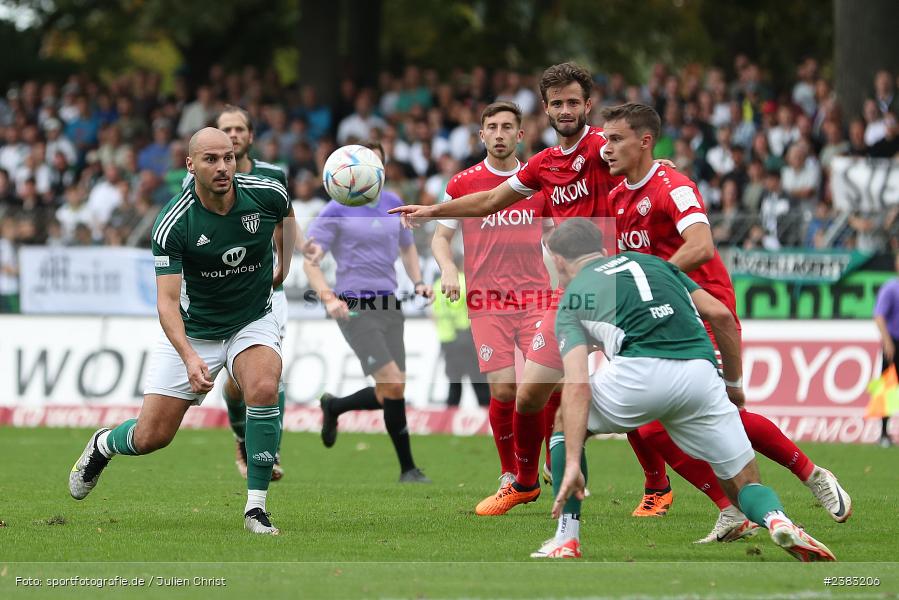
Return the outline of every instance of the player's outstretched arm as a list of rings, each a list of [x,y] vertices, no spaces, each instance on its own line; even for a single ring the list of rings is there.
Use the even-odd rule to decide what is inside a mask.
[[[442,224],[438,224],[431,242],[432,253],[441,271],[441,291],[445,297],[454,302],[460,298],[460,285],[458,269],[453,258],[453,253],[451,244],[456,231],[455,229]]]
[[[709,323],[721,354],[723,366],[725,384],[730,398],[737,406],[742,406],[745,401],[742,389],[742,363],[740,338],[735,319],[728,308],[724,304],[703,289],[696,289],[691,293],[691,297],[701,317]]]
[[[157,275],[157,308],[161,325],[165,334],[185,364],[193,393],[205,393],[211,390],[213,386],[213,382],[206,364],[195,351],[188,341],[180,311],[180,299],[182,278],[180,274]]]
[[[706,223],[698,222],[689,226],[681,233],[684,243],[671,257],[669,261],[685,273],[689,273],[711,260],[715,255],[715,247],[710,226]]]
[[[526,197],[513,189],[506,180],[491,190],[473,193],[458,198],[451,201],[430,206],[416,205],[406,205],[390,209],[388,213],[398,213],[402,216],[404,226],[411,227],[426,221],[441,218],[481,217],[492,214]]]
[[[587,346],[582,344],[570,349],[563,358],[565,384],[563,388],[561,407],[565,436],[566,464],[562,483],[558,494],[554,501],[552,512],[554,518],[558,518],[567,499],[573,495],[583,500],[585,483],[581,468],[581,456],[586,437],[591,393],[589,381]]]
[[[277,259],[277,264],[273,276],[273,288],[281,285],[289,273],[290,268],[293,255],[293,250],[297,243],[298,229],[292,206],[287,216],[275,226],[274,241]],[[291,249],[287,252],[284,252],[284,248]]]

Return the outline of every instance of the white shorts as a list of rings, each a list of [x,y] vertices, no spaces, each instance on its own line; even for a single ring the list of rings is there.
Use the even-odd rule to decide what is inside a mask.
[[[729,401],[723,382],[714,365],[705,359],[678,360],[644,357],[616,357],[607,367],[596,372],[591,378],[592,399],[587,428],[593,433],[625,433],[656,420],[660,421],[676,444],[690,456],[708,462],[717,476],[724,480],[734,478],[755,456],[746,434],[736,406]]]
[[[286,335],[286,331],[288,320],[288,304],[285,291],[283,289],[279,291],[273,291],[272,296],[272,313],[279,324],[280,332],[280,337],[283,339]]]
[[[239,353],[254,345],[263,345],[271,348],[281,356],[281,338],[279,334],[279,323],[271,311],[261,318],[248,324],[226,340],[213,341],[188,338],[189,343],[208,366],[211,380],[215,380],[220,370],[224,367],[233,374],[233,361]],[[144,394],[159,394],[184,399],[196,405],[201,404],[206,395],[194,393],[191,389],[186,368],[180,356],[163,332],[151,356],[145,383]]]

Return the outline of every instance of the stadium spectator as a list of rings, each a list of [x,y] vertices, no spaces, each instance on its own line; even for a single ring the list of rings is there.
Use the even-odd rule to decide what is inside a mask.
[[[368,139],[372,134],[372,128],[382,129],[386,126],[386,122],[372,112],[373,108],[372,90],[364,89],[357,96],[354,103],[355,111],[340,121],[337,132],[337,142],[342,145]]]
[[[777,250],[782,247],[781,236],[785,227],[785,217],[790,214],[790,198],[784,194],[781,184],[781,174],[777,171],[768,171],[765,180],[765,193],[762,197],[759,210],[759,219],[764,235],[760,241],[762,248],[769,250]]]
[[[169,145],[171,137],[171,124],[166,118],[158,118],[153,121],[152,127],[153,133],[152,138],[152,142],[146,145],[138,154],[138,167],[142,170],[146,170],[151,171],[161,177],[163,177],[170,166],[170,158]]]
[[[185,106],[177,128],[177,132],[180,137],[185,138],[190,136],[195,132],[204,127],[213,119],[218,111],[214,103],[211,90],[208,85],[202,85],[197,88],[197,99],[193,102]]]
[[[893,78],[890,72],[886,70],[880,70],[875,74],[874,89],[874,100],[878,109],[883,114],[890,112],[895,112],[899,105],[896,98],[896,86],[894,83]]]
[[[57,118],[49,118],[44,121],[43,127],[46,138],[46,150],[47,156],[52,157],[58,152],[61,152],[69,165],[74,165],[77,161],[77,154],[75,146],[70,139],[63,134],[62,128],[62,124]]]
[[[122,180],[121,175],[117,166],[110,164],[103,167],[103,177],[92,187],[87,200],[87,206],[94,216],[96,225],[102,227],[108,222],[112,212],[126,199],[121,186]]]
[[[95,218],[92,212],[85,202],[86,195],[82,187],[77,185],[71,185],[66,190],[64,195],[65,203],[55,212],[55,219],[60,225],[61,241],[67,244],[74,242],[76,228],[80,223],[94,229],[95,225]]]
[[[849,142],[845,140],[842,129],[837,121],[829,120],[823,123],[822,130],[825,142],[819,154],[819,159],[822,167],[826,173],[829,173],[831,162],[834,157],[848,154],[850,150],[850,146]]]
[[[786,149],[789,145],[798,140],[800,135],[795,123],[795,117],[792,108],[787,105],[781,105],[777,110],[777,124],[769,130],[767,138],[770,151],[776,156],[783,156]]]
[[[716,174],[720,175],[724,175],[733,171],[735,165],[732,153],[732,132],[729,125],[722,125],[717,131],[717,145],[711,148],[706,155],[706,161]]]
[[[793,200],[793,206],[811,213],[811,204],[818,196],[820,181],[820,167],[815,159],[809,156],[809,150],[805,143],[800,142],[791,146],[787,152],[786,159],[786,164],[781,171],[781,179],[783,191]]]

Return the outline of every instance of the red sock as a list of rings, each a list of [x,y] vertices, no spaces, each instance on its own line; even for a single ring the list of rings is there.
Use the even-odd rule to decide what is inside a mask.
[[[545,464],[551,469],[550,450],[549,444],[551,436],[553,432],[554,423],[556,414],[561,402],[561,392],[553,392],[544,408],[544,421],[545,457]]]
[[[491,397],[488,412],[490,424],[501,464],[501,473],[515,473],[517,467],[513,435],[513,417],[515,406],[514,400],[507,402],[501,402],[495,398]]]
[[[753,448],[765,456],[790,470],[802,481],[807,481],[815,466],[813,462],[772,422],[761,415],[741,409],[740,414],[745,430]]]
[[[732,504],[724,492],[709,464],[689,456],[676,445],[664,429],[660,422],[656,421],[641,427],[638,431],[643,439],[663,456],[665,461],[681,476],[710,498],[721,510]]]
[[[668,487],[669,483],[666,472],[665,463],[663,457],[650,446],[642,437],[639,432],[635,430],[628,433],[627,438],[638,460],[644,471],[645,477],[644,489],[660,490]]]
[[[530,488],[537,484],[541,443],[544,433],[543,410],[533,414],[523,414],[516,410],[514,414],[513,427],[514,433],[515,453],[517,461],[517,467],[516,480],[520,485]]]

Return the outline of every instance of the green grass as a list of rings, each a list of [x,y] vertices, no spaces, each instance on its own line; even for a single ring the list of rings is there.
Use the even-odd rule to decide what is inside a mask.
[[[67,474],[91,431],[0,428],[0,521],[0,595],[49,595],[47,577],[225,577],[227,588],[161,587],[152,580],[146,588],[74,588],[94,598],[108,595],[186,597],[257,594],[274,597],[615,597],[621,593],[694,597],[763,597],[771,594],[837,597],[881,597],[899,592],[899,564],[899,528],[899,453],[871,446],[805,445],[812,459],[836,472],[854,500],[854,516],[843,526],[833,522],[804,487],[787,471],[761,458],[763,479],[778,491],[791,517],[830,546],[844,565],[800,565],[775,546],[764,533],[747,542],[698,546],[690,543],[708,532],[715,520],[716,508],[676,475],[672,477],[677,496],[671,515],[663,519],[636,519],[629,516],[640,495],[641,473],[626,441],[591,441],[588,446],[591,479],[582,528],[584,560],[547,564],[527,558],[553,532],[548,487],[539,501],[497,518],[475,518],[472,507],[496,487],[497,458],[490,438],[416,437],[413,442],[418,463],[435,482],[432,486],[399,486],[393,452],[386,435],[341,435],[334,449],[324,450],[315,434],[285,434],[282,451],[286,477],[272,486],[268,506],[283,534],[276,538],[252,536],[241,529],[245,490],[233,464],[233,441],[226,431],[182,431],[170,447],[147,457],[116,457],[91,496],[80,503],[68,497]],[[877,576],[880,587],[825,588],[824,576]],[[44,577],[41,589],[16,586],[15,577]],[[70,586],[55,593],[72,595]]]

